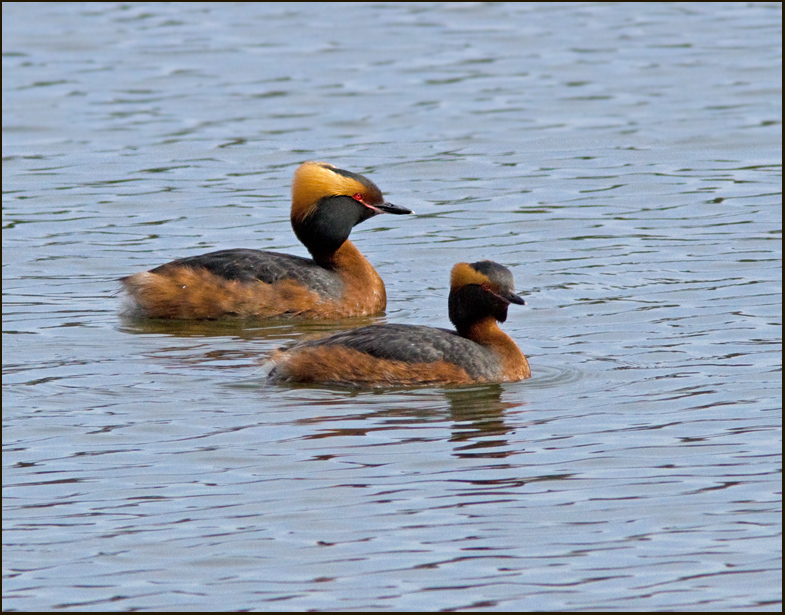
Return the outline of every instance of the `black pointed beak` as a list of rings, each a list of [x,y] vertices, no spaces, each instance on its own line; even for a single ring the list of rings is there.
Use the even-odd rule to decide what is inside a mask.
[[[504,291],[498,295],[507,301],[519,305],[525,305],[526,303],[523,298],[516,294],[510,291]]]
[[[400,215],[401,214],[409,214],[414,213],[413,211],[404,207],[398,206],[391,203],[385,201],[384,203],[372,205],[381,212]]]

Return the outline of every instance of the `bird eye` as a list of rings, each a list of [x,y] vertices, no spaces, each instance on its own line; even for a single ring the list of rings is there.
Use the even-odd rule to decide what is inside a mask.
[[[355,200],[361,203],[363,203],[365,202],[362,193],[356,193],[351,197]]]

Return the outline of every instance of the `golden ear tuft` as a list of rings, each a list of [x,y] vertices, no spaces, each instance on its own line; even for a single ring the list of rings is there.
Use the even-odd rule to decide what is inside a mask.
[[[365,188],[360,182],[337,172],[334,166],[324,162],[309,161],[302,164],[295,172],[292,187],[292,214],[302,218],[308,215],[319,200],[325,197],[341,195],[351,196],[355,194],[364,192]]]
[[[450,287],[454,290],[470,284],[491,284],[491,280],[485,275],[479,272],[467,263],[458,263],[453,267],[451,272]]]

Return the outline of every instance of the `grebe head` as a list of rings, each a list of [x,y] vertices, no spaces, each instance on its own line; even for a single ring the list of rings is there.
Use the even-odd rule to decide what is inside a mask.
[[[354,226],[380,213],[404,214],[413,213],[409,209],[391,204],[385,200],[381,191],[372,181],[361,175],[340,169],[327,163],[310,161],[304,163],[295,171],[292,189],[291,223],[296,235],[315,257],[331,255],[345,242]]]
[[[491,317],[502,323],[507,319],[507,309],[510,303],[524,305],[525,301],[514,292],[514,282],[512,274],[509,269],[493,261],[486,260],[473,263],[459,263],[454,266],[451,273],[451,288],[449,298],[449,318],[459,332],[463,333],[473,324],[484,318]]]

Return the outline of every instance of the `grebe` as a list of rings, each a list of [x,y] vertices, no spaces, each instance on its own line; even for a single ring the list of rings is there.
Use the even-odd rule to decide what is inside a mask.
[[[509,303],[524,305],[524,300],[513,292],[513,276],[507,268],[490,260],[471,263],[458,263],[452,268],[448,303],[450,319],[457,331],[418,325],[390,324],[372,325],[337,333],[321,339],[303,342],[276,352],[271,358],[272,366],[267,377],[269,382],[290,382],[381,386],[423,384],[456,384],[486,382],[511,382],[531,377],[531,372],[526,357],[511,338],[500,329],[497,322],[505,322]]]
[[[367,178],[322,162],[304,162],[295,172],[292,189],[291,223],[296,236],[312,255],[312,259],[292,255],[249,249],[228,249],[176,260],[147,271],[120,279],[131,300],[131,313],[147,317],[177,319],[216,319],[226,317],[257,317],[292,316],[308,318],[337,318],[375,314],[384,311],[386,304],[385,286],[377,272],[348,238],[354,226],[380,213],[409,214],[411,210],[386,202],[379,188]]]

